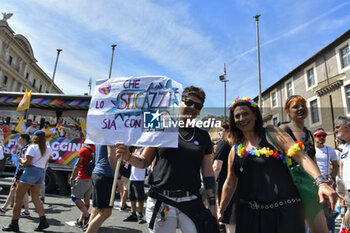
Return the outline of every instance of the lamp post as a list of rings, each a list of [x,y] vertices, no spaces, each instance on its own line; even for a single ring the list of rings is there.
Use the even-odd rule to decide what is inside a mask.
[[[226,79],[226,65],[224,62],[224,72],[223,74],[219,76],[219,80],[222,82],[224,82],[224,122],[226,122],[226,82],[230,81]]]
[[[62,49],[57,49],[57,55],[55,65],[53,74],[52,79],[52,81],[50,85],[49,92],[50,93],[51,93],[54,82],[55,75],[58,62],[60,51],[61,53]]]
[[[91,77],[90,77],[88,85],[89,89],[89,97],[91,94],[92,80],[92,78]]]
[[[111,44],[112,49],[112,53],[111,60],[110,69],[108,78],[110,79],[111,77],[112,68],[113,62],[114,52],[115,48],[117,45],[118,44],[113,44],[112,46]]]
[[[256,19],[256,23],[257,39],[257,53],[258,69],[258,82],[259,88],[258,86],[259,92],[259,107],[262,107],[262,103],[261,88],[261,77],[260,60],[260,51],[259,34],[259,17],[262,15],[257,15],[253,17]]]

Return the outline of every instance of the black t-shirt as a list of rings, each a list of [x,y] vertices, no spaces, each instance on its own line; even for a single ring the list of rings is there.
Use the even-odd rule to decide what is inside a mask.
[[[157,188],[167,190],[179,190],[190,191],[193,193],[198,193],[201,186],[200,168],[204,155],[212,153],[212,146],[209,134],[205,131],[198,128],[180,128],[179,131],[179,143],[178,148],[157,148],[156,162],[153,170],[151,174],[150,184]]]
[[[228,158],[231,148],[230,144],[226,141],[221,140],[221,141],[218,142],[216,151],[214,156],[214,160],[219,160],[223,161],[222,167],[218,177],[218,184],[219,194],[221,194],[221,190],[227,176],[228,162]]]
[[[130,178],[131,172],[131,165],[126,162],[122,161],[120,165],[119,173],[122,177],[123,176],[127,178]]]

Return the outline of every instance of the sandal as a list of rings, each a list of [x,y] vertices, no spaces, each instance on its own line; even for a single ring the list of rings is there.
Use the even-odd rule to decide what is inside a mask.
[[[0,208],[0,213],[6,213],[7,210],[3,208]]]
[[[29,212],[25,211],[22,211],[20,214],[21,217],[25,217],[30,216],[30,212],[28,211]]]

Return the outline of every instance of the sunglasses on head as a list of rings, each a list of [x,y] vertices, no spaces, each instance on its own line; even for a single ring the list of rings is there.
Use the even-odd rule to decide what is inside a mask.
[[[190,107],[190,106],[194,105],[195,109],[197,110],[201,110],[203,106],[203,104],[199,103],[187,98],[184,98],[183,101],[184,102],[186,106]]]

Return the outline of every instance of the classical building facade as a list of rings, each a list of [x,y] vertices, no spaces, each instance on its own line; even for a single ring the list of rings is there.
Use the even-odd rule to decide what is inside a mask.
[[[52,85],[51,93],[63,93],[52,81],[52,79],[37,65],[37,61],[34,56],[33,50],[28,40],[23,35],[15,34],[6,21],[13,14],[6,14],[10,16],[3,15],[3,18],[0,22],[0,91],[5,91],[24,92],[26,89],[41,93],[49,93],[50,85]]]
[[[350,116],[350,29],[331,43],[323,48],[267,89],[262,94],[263,106],[263,118],[265,124],[278,124],[278,122],[285,122],[289,121],[288,117],[284,111],[284,105],[289,96],[294,95],[301,95],[306,99],[309,111],[308,119],[306,121],[306,127],[313,130],[319,127],[323,127],[327,131],[329,135],[333,135],[333,123],[335,118],[340,115]],[[333,140],[329,137],[328,145],[333,145]]]

